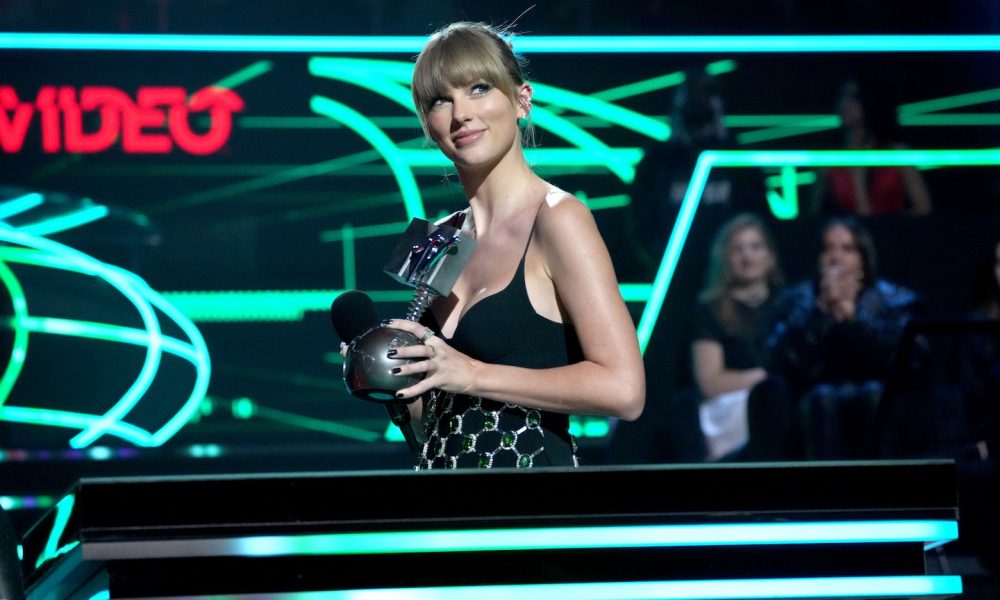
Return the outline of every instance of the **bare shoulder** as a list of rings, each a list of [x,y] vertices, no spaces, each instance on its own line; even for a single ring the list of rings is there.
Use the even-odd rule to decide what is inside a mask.
[[[578,198],[572,194],[552,186],[547,194],[538,214],[536,225],[536,232],[545,240],[554,236],[557,239],[566,234],[581,235],[589,231],[597,232],[595,223],[589,208]]]

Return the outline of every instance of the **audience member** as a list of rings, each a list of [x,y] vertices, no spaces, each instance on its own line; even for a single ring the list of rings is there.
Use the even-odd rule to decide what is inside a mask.
[[[908,213],[919,215],[930,213],[932,206],[929,191],[920,174],[914,167],[878,166],[845,166],[825,169],[817,183],[814,202],[821,210],[838,214],[873,215]],[[900,139],[896,108],[886,92],[873,83],[866,83],[863,87],[858,80],[850,80],[842,86],[838,99],[837,110],[840,117],[844,149],[853,150],[905,149]]]
[[[772,322],[777,304],[777,293],[782,282],[775,244],[764,223],[755,216],[745,213],[729,219],[718,232],[713,243],[704,288],[700,295],[695,321],[695,331],[692,347],[693,370],[700,397],[699,423],[706,440],[709,460],[717,460],[743,447],[748,437],[746,414],[747,397],[751,388],[766,378],[764,344]]]
[[[822,229],[817,279],[793,286],[782,295],[778,319],[769,341],[769,373],[775,375],[754,387],[749,403],[750,441],[743,459],[781,459],[801,457],[835,459],[864,457],[871,426],[891,361],[906,322],[918,312],[919,302],[913,291],[878,278],[875,246],[869,231],[853,217],[832,218]]]
[[[724,104],[721,92],[715,79],[703,71],[688,73],[685,83],[675,91],[670,122],[672,129],[671,138],[666,142],[649,146],[637,167],[635,179],[630,188],[637,254],[650,273],[658,265],[683,200],[698,157],[705,150],[731,149],[733,144],[724,121]],[[709,235],[726,219],[741,210],[758,210],[766,206],[763,180],[759,172],[751,169],[713,169],[702,193],[694,229],[687,245],[698,247],[699,232]]]

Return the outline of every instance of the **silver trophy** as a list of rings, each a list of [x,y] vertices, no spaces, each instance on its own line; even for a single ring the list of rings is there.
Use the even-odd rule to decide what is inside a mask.
[[[406,311],[405,319],[418,322],[426,309],[436,297],[450,294],[452,287],[467,263],[475,247],[475,240],[466,236],[459,228],[448,224],[436,224],[420,219],[413,219],[384,269],[386,273],[401,283],[415,288],[415,293]],[[420,381],[425,374],[421,373],[406,376],[392,375],[392,368],[424,359],[397,359],[387,357],[388,351],[402,347],[423,344],[419,338],[407,332],[380,325],[368,330],[350,342],[344,364],[344,381],[351,394],[365,400],[381,403],[398,403],[395,393]]]

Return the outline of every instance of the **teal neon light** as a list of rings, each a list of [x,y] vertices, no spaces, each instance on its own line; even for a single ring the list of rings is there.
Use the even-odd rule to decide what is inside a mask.
[[[0,256],[0,281],[7,289],[12,300],[13,314],[9,324],[14,334],[10,358],[8,364],[0,380],[0,411],[9,397],[14,386],[24,366],[28,345],[28,332],[19,325],[28,317],[28,309],[24,291],[19,281]]]
[[[69,494],[59,501],[55,507],[56,512],[51,530],[43,550],[40,554],[35,565],[36,569],[46,562],[71,549],[70,547],[66,547],[60,548],[59,542],[62,537],[74,507],[75,503],[75,494]],[[72,546],[78,544],[78,542],[74,542],[69,545]]]
[[[310,108],[317,113],[344,124],[364,138],[384,159],[392,171],[400,188],[408,218],[427,218],[417,184],[413,174],[400,159],[398,148],[388,136],[365,116],[340,102],[320,96],[313,96],[310,100]]]
[[[899,114],[904,117],[950,109],[1000,101],[1000,87],[984,90],[946,97],[905,104],[898,107]]]
[[[926,52],[994,52],[1000,50],[1000,35],[841,35],[833,36],[577,36],[570,37],[540,36],[515,37],[514,42],[517,51],[527,53],[781,53]],[[20,50],[132,51],[185,52],[366,53],[417,53],[428,39],[422,36],[251,36],[227,35],[123,34],[24,33],[2,32],[0,36],[0,49]]]
[[[13,262],[60,269],[94,277],[111,285],[133,304],[141,319],[144,330],[29,315],[23,291],[8,267],[0,270],[0,277],[15,299],[15,315],[5,324],[15,330],[15,356],[20,360],[11,360],[0,382],[0,420],[81,429],[80,433],[70,440],[70,445],[78,448],[87,446],[104,434],[115,435],[138,445],[157,446],[173,436],[193,415],[207,388],[210,371],[207,349],[196,327],[184,316],[134,274],[98,261],[80,252],[51,240],[0,225],[0,240],[18,246],[0,248],[0,262]],[[27,337],[30,332],[66,335],[92,336],[103,340],[141,345],[146,349],[144,360],[136,378],[121,398],[104,415],[90,415],[38,408],[13,407],[5,405],[14,381],[26,361]],[[150,387],[164,351],[173,353],[191,362],[196,370],[194,387],[180,410],[157,431],[148,432],[122,421]],[[162,336],[154,307],[178,325],[190,342],[185,342]]]
[[[233,89],[241,85],[266,74],[273,69],[273,62],[268,60],[260,60],[212,84],[214,86],[229,89]]]
[[[698,159],[656,275],[652,284],[649,300],[640,319],[637,332],[641,350],[645,352],[664,301],[711,169],[718,167],[815,167],[838,166],[987,166],[1000,164],[1000,149],[966,150],[950,150],[789,151],[705,151]]]
[[[963,590],[961,576],[886,576],[882,577],[860,577],[667,581],[567,583],[559,584],[529,584],[411,588],[388,588],[360,590],[291,593],[287,597],[297,600],[312,600],[320,598],[335,600],[464,600],[471,597],[480,600],[506,600],[513,598],[528,600],[652,600],[656,599],[723,600],[768,598],[936,597],[961,594]]]
[[[101,205],[87,207],[56,217],[48,218],[41,222],[19,226],[19,230],[24,233],[40,236],[50,235],[71,229],[102,219],[109,214],[108,207]]]
[[[956,521],[928,520],[924,521],[877,521],[750,524],[675,525],[643,526],[523,528],[468,530],[376,532],[290,536],[267,536],[244,538],[234,541],[233,552],[238,556],[331,555],[470,552],[603,548],[728,546],[766,544],[803,544],[945,542],[957,539],[958,531]]]
[[[4,220],[21,213],[41,205],[44,201],[44,196],[39,193],[29,193],[29,194],[3,201],[0,205],[0,220]]]

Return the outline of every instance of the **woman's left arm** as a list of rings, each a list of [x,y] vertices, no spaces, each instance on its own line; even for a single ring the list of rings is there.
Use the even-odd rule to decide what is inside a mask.
[[[565,366],[547,369],[531,369],[486,363],[475,360],[453,349],[440,339],[430,340],[433,355],[426,365],[410,365],[402,371],[428,370],[428,374],[423,381],[402,391],[404,397],[412,397],[432,388],[484,397],[528,407],[563,413],[608,415],[634,421],[641,414],[645,399],[644,369],[633,322],[621,297],[610,257],[590,212],[578,199],[567,196],[552,205],[543,206],[536,222],[534,238],[546,274],[552,281],[564,320],[574,326],[582,349],[583,361]],[[393,321],[391,326],[406,329],[423,330],[418,324]],[[418,350],[406,350],[405,355],[416,354]]]

